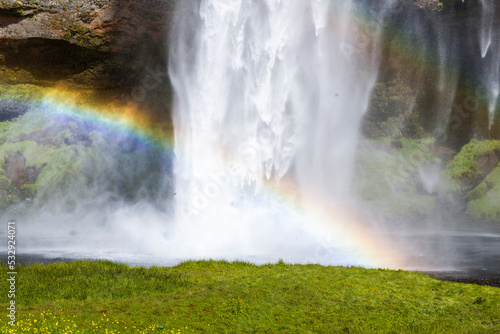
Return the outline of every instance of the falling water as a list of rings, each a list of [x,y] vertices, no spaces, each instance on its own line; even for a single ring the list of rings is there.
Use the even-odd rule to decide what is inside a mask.
[[[500,92],[500,42],[498,29],[495,29],[495,24],[494,19],[496,12],[496,8],[493,0],[481,0],[482,10],[482,15],[480,33],[480,40],[481,44],[482,58],[486,60],[486,66],[485,66],[482,74],[485,87],[488,87],[488,107],[490,115],[489,120],[489,127],[493,124],[495,113]]]
[[[341,200],[349,198],[353,160],[358,138],[360,120],[367,106],[370,91],[376,77],[376,51],[370,44],[367,36],[353,20],[354,5],[351,1],[289,0],[202,0],[198,1],[179,1],[174,25],[170,61],[171,80],[177,97],[174,117],[175,133],[177,225],[176,233],[184,236],[186,250],[199,256],[270,254],[285,253],[288,259],[295,250],[306,255],[314,239],[323,238],[322,242],[340,248],[336,263],[372,265],[342,241],[342,233],[337,230],[325,237],[325,227],[349,222],[332,222],[320,227],[312,225],[307,202],[319,207],[318,197],[330,208]]]
[[[420,113],[428,111],[429,119],[423,116],[427,131],[440,141],[458,149],[473,137],[487,138],[489,136],[487,126],[491,127],[495,119],[495,112],[498,108],[498,99],[500,92],[500,73],[499,4],[492,0],[481,0],[476,3],[471,1],[446,3],[441,9],[434,7],[437,2],[422,1],[424,9],[409,2],[403,11],[396,12],[392,11],[393,15],[386,15],[385,23],[397,28],[406,40],[410,40],[415,53],[422,52],[422,71],[410,81],[420,98],[417,108]],[[386,2],[380,2],[379,6],[393,8],[406,2],[400,0]],[[460,109],[472,100],[475,101],[465,115]],[[391,64],[386,61],[385,66]]]
[[[488,52],[492,42],[493,21],[495,13],[494,10],[493,0],[481,0],[482,9],[481,22],[480,36],[481,52],[482,58],[484,58]]]
[[[257,263],[283,259],[292,262],[434,270],[466,270],[463,275],[499,275],[498,229],[473,228],[469,230],[445,228],[459,225],[463,215],[459,204],[447,202],[452,208],[437,207],[420,222],[410,219],[391,224],[365,208],[351,192],[353,162],[358,144],[359,127],[375,80],[398,80],[412,87],[415,108],[425,130],[439,140],[454,130],[458,144],[466,143],[473,132],[472,119],[487,110],[498,115],[498,97],[500,90],[500,35],[498,15],[491,16],[486,9],[500,10],[498,5],[490,0],[466,10],[458,5],[439,11],[417,7],[414,2],[367,0],[178,0],[170,41],[169,72],[175,92],[175,203],[170,202],[171,183],[170,156],[156,147],[132,157],[111,146],[92,165],[93,177],[98,180],[84,197],[76,190],[51,192],[51,202],[20,216],[15,206],[10,212],[22,217],[20,237],[27,253],[70,258],[105,258],[129,263],[171,265],[179,260],[216,258],[248,260]],[[419,193],[437,198],[441,180],[441,166],[434,164],[420,169],[414,181],[422,183]],[[120,178],[127,181],[118,193],[134,186],[140,189],[137,202],[123,201],[106,188],[115,188]],[[453,115],[455,106],[469,108],[468,100],[480,99],[478,111]],[[390,63],[400,55],[409,71],[399,70]],[[153,169],[161,176],[142,182],[134,175],[150,175]],[[68,199],[78,198],[67,213],[62,204]],[[448,125],[459,115],[462,127],[454,129]],[[382,56],[392,44],[396,50],[395,55]],[[157,168],[163,158],[169,161],[164,170]],[[140,194],[155,192],[152,188],[165,190],[148,197]],[[115,131],[105,137],[115,139]],[[392,169],[383,170],[391,178]]]

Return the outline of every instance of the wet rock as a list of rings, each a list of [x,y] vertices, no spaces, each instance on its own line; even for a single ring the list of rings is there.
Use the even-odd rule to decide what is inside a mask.
[[[44,166],[38,167],[30,166],[26,166],[26,160],[21,152],[17,152],[13,154],[8,156],[7,156],[3,165],[4,174],[12,183],[18,187],[27,184],[32,184],[36,183],[39,174],[41,170]]]
[[[22,115],[28,111],[29,107],[25,104],[16,102],[17,101],[10,101],[0,100],[0,122],[2,122],[9,121],[18,117]]]
[[[27,0],[19,1],[7,0],[0,2],[0,38],[15,40],[24,40],[35,38],[57,40],[63,40],[80,46],[98,49],[103,51],[122,52],[132,51],[143,39],[144,35],[149,39],[158,41],[164,37],[173,11],[174,1],[170,0],[159,0],[143,2],[129,0],[113,1],[102,0],[54,1],[31,1]]]
[[[441,145],[437,143],[434,143],[431,147],[431,153],[439,157],[444,164],[448,164],[455,156],[458,152],[452,149]]]
[[[466,213],[473,218],[500,223],[500,163],[478,186],[468,193],[466,200],[468,201]]]
[[[466,212],[471,218],[488,221],[500,222],[500,141],[490,140],[480,141],[473,139],[469,144],[465,145],[446,167],[443,174],[449,179],[450,186],[453,192],[463,199],[466,204]]]
[[[144,108],[156,108],[148,104],[164,104],[157,108],[159,113],[170,107],[171,99],[168,77],[154,87],[149,83],[161,73],[166,73],[166,59],[168,50],[167,37],[174,7],[174,0],[156,0],[148,1],[118,0],[30,1],[26,0],[20,1],[0,1],[0,84],[14,85],[27,84],[48,87],[56,85],[66,88],[96,90],[113,98],[120,97],[120,102],[127,103],[131,100],[142,103]],[[135,91],[143,91],[142,86],[148,87],[146,93],[137,98]],[[14,116],[10,114],[6,118]]]
[[[447,166],[445,170],[446,175],[450,178],[452,183],[458,188],[457,191],[462,193],[464,196],[483,181],[492,170],[494,170],[500,161],[499,150],[500,152],[500,141],[490,140],[480,141],[472,139],[469,144],[465,145]]]
[[[477,161],[478,163],[478,168],[481,174],[483,175],[487,175],[491,172],[496,168],[500,161],[500,149],[494,149],[478,157]]]

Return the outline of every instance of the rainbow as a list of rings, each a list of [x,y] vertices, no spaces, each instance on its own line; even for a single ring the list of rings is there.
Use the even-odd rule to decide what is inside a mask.
[[[305,190],[290,180],[283,180],[279,182],[265,182],[261,190],[275,200],[303,213],[312,220],[307,226],[326,238],[343,244],[358,255],[368,267],[389,268],[396,269],[406,267],[407,257],[387,237],[383,236],[370,226],[366,218],[356,213],[355,209],[332,203],[320,195],[313,192]],[[93,103],[80,93],[59,87],[51,90],[42,99],[41,106],[48,114],[62,117],[63,121],[73,119],[89,122],[93,127],[108,129],[114,133],[132,137],[148,146],[160,146],[173,152],[175,146],[173,136],[172,129],[164,124],[158,124],[153,117],[136,105],[121,103],[111,103],[99,104]],[[428,61],[437,59],[437,55],[429,54],[424,54],[415,46],[410,43],[402,32],[396,34],[396,38],[383,47],[389,47],[398,52],[394,56],[410,68],[409,72],[415,71],[424,66],[440,66],[437,61]],[[359,14],[360,27],[370,21],[365,14]],[[372,39],[368,29],[366,33],[368,38]],[[454,69],[446,68],[449,73],[453,73]],[[220,152],[220,157],[226,156],[224,152]]]
[[[307,216],[313,218],[310,222],[311,227],[327,239],[339,243],[344,244],[348,249],[357,253],[357,255],[366,267],[400,269],[406,266],[406,260],[401,250],[394,246],[394,243],[387,237],[378,232],[368,224],[368,219],[356,213],[355,209],[337,202],[327,200],[327,199],[312,192],[304,191],[303,187],[299,190],[296,184],[286,181],[279,184],[270,185],[265,188],[270,191],[276,196],[283,199],[293,206],[298,207],[305,211]],[[300,198],[296,195],[302,192]]]
[[[73,119],[87,122],[95,127],[105,129],[113,133],[130,136],[142,143],[149,146],[159,146],[169,150],[173,150],[173,143],[172,136],[170,132],[169,124],[158,124],[152,116],[136,105],[112,103],[103,104],[93,103],[77,92],[59,88],[55,88],[46,93],[41,101],[41,106],[47,114],[55,116],[60,116],[66,119]]]
[[[369,226],[364,218],[345,207],[332,203],[313,192],[306,192],[292,181],[286,179],[279,182],[269,181],[264,183],[260,191],[264,192],[266,196],[290,208],[291,212],[298,212],[308,218],[307,226],[302,226],[306,230],[314,230],[315,234],[322,236],[325,241],[335,247],[340,243],[356,257],[365,267],[398,269],[404,267],[405,261],[400,250],[392,246],[392,242]],[[106,129],[116,134],[131,137],[147,145],[160,146],[172,151],[174,146],[171,134],[166,134],[141,111],[130,106],[110,105],[101,106],[95,105],[88,106],[80,100],[80,94],[63,90],[52,90],[42,100],[42,109],[50,115],[61,117],[60,121],[75,120],[85,121],[94,127]],[[220,157],[224,157],[225,153],[221,152]]]

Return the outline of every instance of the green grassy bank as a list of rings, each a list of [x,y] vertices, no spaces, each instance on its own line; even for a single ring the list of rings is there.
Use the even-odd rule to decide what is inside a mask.
[[[420,274],[398,271],[283,264],[257,266],[244,263],[232,263],[209,261],[184,263],[172,268],[136,268],[108,262],[57,263],[49,265],[35,265],[17,268],[16,287],[16,327],[9,326],[7,314],[8,298],[7,268],[2,271],[3,292],[0,296],[1,308],[5,314],[1,318],[0,333],[252,333],[500,333],[500,289],[440,281]]]

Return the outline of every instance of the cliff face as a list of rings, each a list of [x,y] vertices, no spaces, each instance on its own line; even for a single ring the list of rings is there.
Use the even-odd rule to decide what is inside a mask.
[[[98,49],[103,51],[124,52],[129,52],[146,39],[162,41],[169,22],[169,17],[173,10],[173,0],[157,0],[144,2],[140,1],[124,0],[109,1],[105,0],[76,0],[57,1],[41,0],[37,1],[29,0],[5,0],[0,3],[0,38],[18,40],[37,38],[42,39],[63,40],[76,45]]]
[[[171,92],[166,74],[167,32],[173,12],[173,0],[63,0],[59,1],[39,0],[0,0],[0,210],[29,204],[33,198],[43,202],[54,189],[65,189],[71,206],[79,201],[70,198],[95,196],[78,193],[80,189],[87,189],[90,181],[110,186],[107,192],[133,199],[140,189],[150,189],[151,193],[162,194],[170,188],[162,186],[162,171],[167,168],[161,158],[167,154],[154,146],[145,152],[141,149],[117,146],[113,147],[117,135],[90,131],[83,123],[67,122],[59,126],[53,126],[53,119],[40,112],[37,101],[46,93],[46,88],[54,87],[78,91],[83,102],[99,105],[113,104],[120,111],[122,107],[132,107],[155,119],[157,124],[168,124]],[[110,180],[110,175],[127,175],[132,177]],[[104,162],[112,160],[117,164],[108,167]]]
[[[146,72],[146,68],[158,68],[159,72],[164,72],[167,47],[167,31],[172,19],[175,0],[153,0],[145,1],[123,0],[1,0],[0,8],[0,83],[32,83],[40,85],[49,85],[62,80],[78,84],[104,89],[119,86],[131,88],[139,83],[141,74]],[[451,0],[414,0],[413,3],[402,3],[402,6],[409,6],[431,12],[468,5],[473,1]],[[380,6],[383,2],[371,0],[359,0],[373,6]]]
[[[153,66],[163,63],[167,53],[166,33],[173,10],[174,0],[135,1],[131,0],[72,0],[60,1],[38,0],[5,0],[0,2],[0,71],[3,71],[0,82],[9,83],[30,83],[47,85],[64,80],[72,80],[80,84],[101,87],[103,83],[110,82],[110,86],[133,85],[138,73],[143,71],[142,65]],[[90,75],[81,74],[89,70],[94,73]],[[144,55],[148,55],[146,60],[142,59]]]

